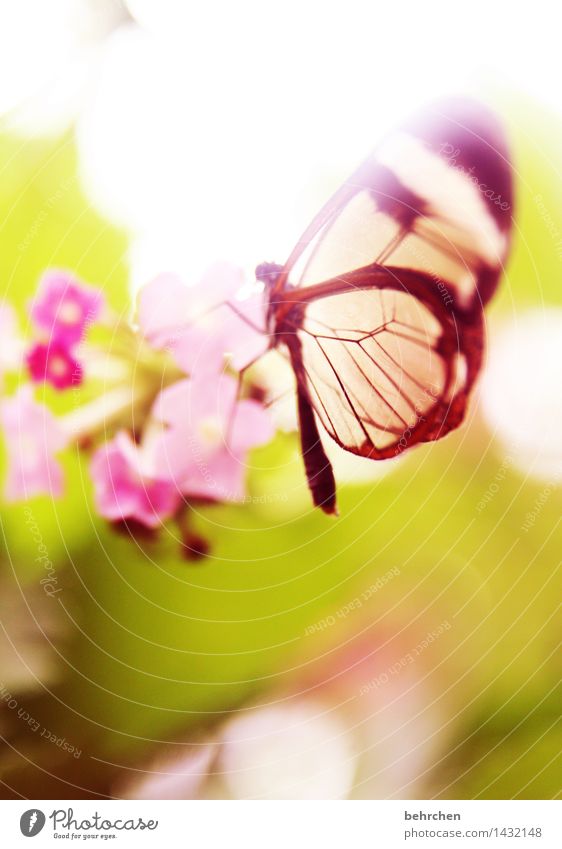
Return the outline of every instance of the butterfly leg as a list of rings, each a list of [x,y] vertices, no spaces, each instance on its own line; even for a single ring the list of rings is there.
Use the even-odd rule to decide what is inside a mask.
[[[238,371],[236,392],[229,415],[228,423],[226,433],[226,442],[229,443],[231,437],[235,419],[237,406],[241,398],[243,385],[246,372],[261,359],[266,352],[262,352],[255,357]]]
[[[225,306],[231,310],[236,316],[248,326],[258,333],[265,335],[266,331],[264,327],[260,327],[253,321],[245,315],[242,311],[238,310],[232,302],[227,300],[223,302]]]

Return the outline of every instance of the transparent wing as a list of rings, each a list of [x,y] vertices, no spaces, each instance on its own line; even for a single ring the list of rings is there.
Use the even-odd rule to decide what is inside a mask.
[[[508,250],[513,210],[511,171],[507,149],[501,128],[493,116],[481,105],[466,101],[442,103],[388,137],[342,186],[314,220],[294,250],[279,281],[279,291],[289,283],[297,287],[309,287],[374,263],[422,272],[428,288],[436,292],[446,306],[460,314],[471,312],[490,298],[495,288]]]
[[[358,455],[379,459],[392,457],[414,444],[437,439],[459,425],[464,415],[468,394],[480,367],[483,342],[483,328],[479,311],[470,323],[457,321],[454,313],[446,309],[429,286],[430,281],[422,274],[397,268],[383,270],[361,269],[322,287],[322,294],[310,300],[301,300],[293,311],[294,321],[292,332],[285,335],[298,381],[325,429],[340,446]]]

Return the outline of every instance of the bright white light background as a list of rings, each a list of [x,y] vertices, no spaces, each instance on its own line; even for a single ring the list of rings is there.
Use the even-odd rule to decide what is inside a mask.
[[[109,219],[126,226],[135,237],[133,276],[144,282],[147,273],[175,265],[192,274],[218,257],[238,261],[252,268],[264,257],[281,261],[321,201],[371,148],[384,129],[422,103],[447,92],[490,90],[490,84],[516,86],[560,105],[559,80],[549,63],[558,55],[557,28],[541,25],[540,39],[533,39],[528,9],[518,11],[514,4],[382,3],[348,0],[344,3],[304,2],[264,3],[257,0],[188,2],[177,0],[81,0],[22,0],[0,4],[0,112],[11,111],[12,123],[29,133],[55,132],[77,115],[82,177],[92,199]],[[540,19],[539,5],[533,4],[533,19]]]
[[[558,26],[547,24],[554,4],[472,3],[306,2],[267,3],[254,0],[187,2],[179,0],[33,0],[0,3],[0,109],[12,128],[25,135],[55,133],[76,120],[81,176],[90,199],[106,217],[131,232],[131,284],[136,287],[163,270],[177,270],[191,283],[212,260],[227,259],[241,264],[249,273],[259,260],[283,261],[299,234],[321,204],[389,126],[422,103],[449,92],[488,93],[504,88],[522,90],[561,111]],[[493,360],[483,390],[491,424],[512,441],[515,436],[501,418],[503,384],[492,376],[506,373]],[[545,368],[559,369],[544,380],[545,388],[560,380],[560,365],[554,357],[544,357]],[[560,313],[548,320],[553,340],[561,336]],[[503,341],[502,362],[510,362],[509,341]],[[525,379],[525,362],[517,362],[518,382]]]

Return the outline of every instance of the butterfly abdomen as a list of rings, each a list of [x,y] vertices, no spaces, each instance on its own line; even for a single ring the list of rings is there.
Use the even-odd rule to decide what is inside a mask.
[[[314,505],[321,508],[325,513],[337,515],[336,494],[336,486],[332,466],[323,448],[313,410],[302,388],[298,387],[297,392],[301,445],[306,474]]]

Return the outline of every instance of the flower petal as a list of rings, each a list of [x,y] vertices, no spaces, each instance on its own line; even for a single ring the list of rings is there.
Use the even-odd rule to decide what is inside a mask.
[[[23,341],[19,333],[17,318],[16,313],[10,304],[4,303],[0,303],[0,375],[6,371],[15,371],[19,367],[23,351]]]
[[[37,293],[31,304],[31,318],[37,328],[47,334],[50,341],[69,347],[77,343],[83,339],[88,326],[97,319],[103,307],[104,301],[101,291],[84,284],[73,274],[67,270],[50,269],[41,278]]]
[[[101,515],[112,521],[128,519],[134,519],[150,528],[157,527],[174,513],[180,501],[180,495],[172,482],[147,476],[144,471],[147,462],[142,455],[142,448],[134,444],[127,432],[120,432],[113,441],[105,444],[94,454],[90,467],[92,479],[94,483],[96,508]]]
[[[66,346],[55,341],[48,344],[36,344],[26,353],[26,361],[32,380],[37,383],[47,382],[60,391],[64,390],[73,386],[79,386],[83,379],[83,370],[81,365],[74,357]]]
[[[147,340],[156,347],[164,347],[171,344],[189,320],[191,304],[193,299],[193,292],[178,275],[170,273],[163,273],[148,283],[140,290],[138,298],[138,322],[141,330]]]
[[[19,389],[15,395],[2,401],[0,405],[0,420],[3,426],[8,450],[9,464],[5,487],[5,496],[10,502],[45,494],[56,496],[61,495],[63,483],[62,471],[54,455],[66,446],[67,438],[59,422],[46,406],[35,402],[31,387],[27,385]]]
[[[183,494],[190,498],[200,498],[226,502],[241,501],[245,494],[245,486],[246,468],[244,463],[226,449],[216,451],[209,459],[202,459],[192,464],[189,469],[181,486]]]
[[[238,402],[230,434],[229,445],[235,454],[242,454],[250,449],[267,443],[273,438],[275,430],[270,414],[256,401],[249,399]]]

